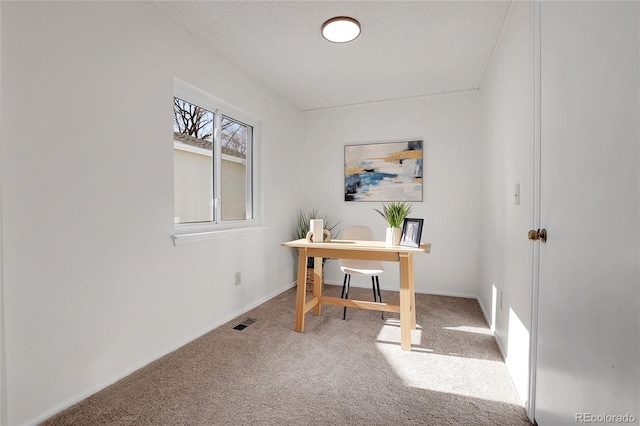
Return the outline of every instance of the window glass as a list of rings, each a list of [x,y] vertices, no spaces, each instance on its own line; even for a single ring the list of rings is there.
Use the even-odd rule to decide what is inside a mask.
[[[251,211],[247,192],[251,166],[248,148],[248,140],[253,132],[251,127],[223,115],[221,122],[221,207],[221,217],[223,221],[232,220],[243,220],[251,218]]]
[[[183,223],[206,222],[214,220],[213,175],[213,157],[214,113],[204,108],[192,104],[178,98],[174,98],[174,223]]]
[[[174,138],[174,221],[177,234],[243,227],[241,223],[255,219],[253,186],[255,162],[253,157],[254,139],[254,126],[250,117],[229,105],[186,84],[177,81],[173,100],[174,118],[173,128]]]

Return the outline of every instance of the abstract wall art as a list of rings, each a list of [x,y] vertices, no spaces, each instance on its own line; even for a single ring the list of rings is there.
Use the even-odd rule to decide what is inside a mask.
[[[423,193],[423,140],[413,140],[411,141],[350,145],[345,145],[344,162],[345,166],[344,179],[344,201],[381,201],[385,202],[396,201],[422,201]]]

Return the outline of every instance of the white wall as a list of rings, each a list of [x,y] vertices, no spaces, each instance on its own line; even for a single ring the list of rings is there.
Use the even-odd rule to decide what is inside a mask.
[[[481,146],[477,91],[462,93],[305,112],[307,136],[305,147],[305,207],[318,209],[341,221],[341,227],[353,224],[365,224],[372,228],[377,239],[384,240],[387,222],[372,209],[381,208],[382,202],[344,202],[344,145],[376,142],[424,139],[424,175],[423,202],[414,202],[411,217],[424,218],[422,241],[432,243],[432,253],[415,258],[416,292],[461,295],[475,297],[477,293],[479,264],[478,243],[480,219],[480,173]],[[399,281],[397,263],[387,263],[385,273],[381,278],[381,287],[397,290]],[[342,276],[336,261],[327,262],[325,281],[342,284]],[[365,278],[353,277],[353,285],[371,285]]]
[[[294,256],[279,244],[289,238],[302,197],[302,115],[255,79],[215,54],[148,5],[137,2],[2,2],[2,66],[1,97],[3,273],[6,357],[6,400],[2,424],[28,424],[42,419],[280,291],[293,282]],[[261,216],[267,229],[173,247],[170,237],[173,230],[173,163],[172,102],[174,77],[189,83],[261,119],[261,137],[258,142]],[[234,271],[242,271],[243,285],[234,287]]]
[[[526,402],[528,395],[529,343],[531,324],[530,306],[531,296],[531,244],[527,239],[527,232],[532,227],[533,177],[533,64],[533,4],[529,2],[512,2],[503,30],[480,89],[483,132],[482,184],[481,258],[481,278],[479,296],[488,321],[494,331],[508,368],[521,398]],[[519,206],[515,204],[515,185],[520,184]]]

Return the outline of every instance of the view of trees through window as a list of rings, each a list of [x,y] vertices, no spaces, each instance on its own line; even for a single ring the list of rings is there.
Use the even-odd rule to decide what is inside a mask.
[[[187,135],[199,139],[213,141],[214,114],[205,109],[187,102],[178,98],[174,97],[174,132]]]
[[[178,98],[174,98],[174,132],[187,135],[202,140],[213,141],[214,117],[213,113],[205,109],[185,101]],[[222,146],[228,148],[241,154],[246,154],[247,146],[247,126],[227,117],[223,116],[221,122]]]
[[[247,126],[223,116],[221,123],[222,146],[230,149],[240,154],[246,154],[247,146]]]
[[[216,124],[216,113],[174,96],[174,209],[175,223],[185,223],[240,220],[251,219],[251,190],[249,189],[251,170],[247,165],[247,156],[252,136],[252,127],[221,114]],[[214,154],[216,142],[220,144],[221,158],[217,159]],[[217,180],[220,184],[216,195]],[[215,135],[220,135],[218,142]],[[218,216],[216,208],[220,209]],[[219,131],[215,132],[218,125]]]

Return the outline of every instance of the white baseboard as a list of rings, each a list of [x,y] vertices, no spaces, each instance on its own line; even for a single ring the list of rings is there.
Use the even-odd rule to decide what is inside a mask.
[[[177,343],[153,355],[149,359],[145,360],[117,375],[71,398],[59,405],[26,423],[30,425],[36,425],[107,387],[138,370],[166,355],[174,351],[220,326],[247,312],[263,303],[296,286],[296,282],[292,282],[256,300],[242,308],[218,320],[206,327],[188,336]],[[440,292],[429,292],[424,294],[453,297],[468,298],[477,300],[487,323],[491,326],[487,312],[480,298],[476,295],[456,293]],[[506,359],[503,349],[492,327],[492,335],[493,335],[503,359]],[[342,282],[329,281],[325,281],[326,284],[342,286]]]
[[[491,328],[493,328],[489,317],[487,312],[482,301],[478,296],[477,298],[476,298],[480,307],[484,317],[487,323],[490,327]]]
[[[149,358],[139,363],[119,374],[73,397],[24,424],[29,425],[36,425],[41,423],[60,412],[87,398],[138,370],[172,352],[213,330],[258,306],[295,286],[297,282],[293,282],[278,289],[260,298],[240,309],[218,320],[206,327],[188,336],[177,343],[153,355]]]
[[[477,300],[482,312],[485,319],[491,330],[491,333],[497,345],[503,359],[506,361],[506,355],[500,342],[496,334],[495,329],[495,325],[491,323],[491,319],[483,304],[482,300],[478,297],[476,297]]]

